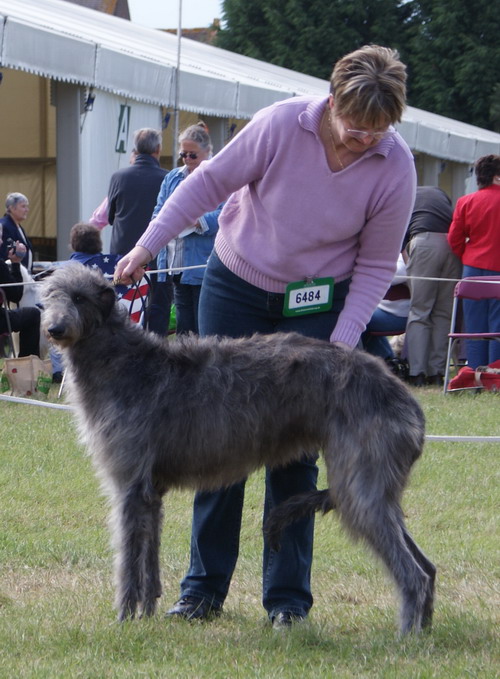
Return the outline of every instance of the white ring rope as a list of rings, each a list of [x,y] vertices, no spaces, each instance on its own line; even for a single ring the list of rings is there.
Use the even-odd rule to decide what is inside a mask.
[[[406,276],[398,276],[398,280],[402,283],[408,280],[418,280],[438,282],[452,282],[456,283],[461,282],[463,278],[458,279],[452,278],[441,278],[404,275]],[[206,268],[207,264],[203,264],[186,267],[180,267],[164,269],[147,270],[144,272],[148,275],[158,273],[167,273],[174,274],[193,269]],[[1,287],[28,286],[34,285],[38,283],[38,281],[35,280],[31,281],[24,281],[17,283],[7,283],[1,284]],[[500,285],[500,280],[494,281],[490,279],[486,280],[481,280],[483,277],[476,278],[468,278],[466,282],[477,283],[486,283],[494,285]],[[113,278],[112,274],[102,274],[107,278]],[[35,277],[42,274],[47,272],[40,272],[40,274],[35,274]]]
[[[500,442],[500,436],[463,436],[441,435],[426,435],[425,437],[428,442],[442,442],[446,441],[457,442],[475,442],[496,443]],[[59,404],[25,398],[10,396],[4,394],[0,394],[0,400],[3,400],[18,403],[62,410],[73,410],[73,407],[65,404]]]

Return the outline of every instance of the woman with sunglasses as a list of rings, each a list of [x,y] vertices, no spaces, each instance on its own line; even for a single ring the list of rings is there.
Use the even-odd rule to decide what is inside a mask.
[[[239,337],[255,333],[296,332],[353,348],[392,281],[414,200],[416,179],[412,153],[392,126],[400,120],[406,103],[406,69],[392,49],[370,45],[345,56],[334,65],[329,97],[292,97],[260,111],[226,147],[190,175],[164,205],[134,249],[119,262],[114,276],[126,282],[143,275],[141,269],[165,244],[205,212],[227,199],[219,220],[219,232],[205,273],[200,300],[200,334]],[[237,559],[244,493],[244,482],[214,493],[198,493],[195,498],[189,571],[181,583],[181,598],[168,613],[189,619],[206,618],[221,612]],[[280,552],[274,552],[264,543],[263,580],[263,603],[273,627],[286,627],[307,616],[313,601],[310,585],[314,520],[305,519],[286,529]],[[284,468],[267,470],[264,521],[272,507],[296,494],[316,488],[317,468],[310,450],[301,462]],[[190,407],[205,408],[210,418],[210,394],[197,395]]]
[[[218,218],[223,205],[219,205],[215,210],[209,212],[198,218],[194,224],[186,228],[174,239],[169,242],[167,247],[161,249],[157,258],[157,269],[195,267],[173,274],[174,292],[174,301],[176,312],[176,334],[185,334],[189,332],[199,333],[198,312],[199,299],[205,266],[212,251],[218,228]],[[179,134],[179,156],[184,162],[183,167],[176,168],[167,174],[161,186],[152,218],[157,216],[166,200],[180,185],[182,181],[198,168],[201,163],[212,156],[212,146],[207,127],[202,121],[187,128]],[[166,273],[158,273],[159,284],[166,282]]]

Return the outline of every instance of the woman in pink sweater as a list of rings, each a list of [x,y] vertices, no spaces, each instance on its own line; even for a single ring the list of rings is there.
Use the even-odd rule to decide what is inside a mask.
[[[219,219],[219,230],[202,285],[199,316],[200,334],[239,337],[255,333],[294,332],[355,347],[371,315],[391,283],[414,200],[416,179],[412,154],[392,125],[400,120],[405,104],[405,67],[391,49],[369,45],[343,57],[334,68],[328,98],[298,97],[282,101],[257,113],[249,124],[216,156],[203,164],[174,191],[133,250],[119,262],[114,276],[125,283],[138,278],[142,266],[156,255],[160,248],[201,215],[227,200]],[[244,482],[221,492],[196,494],[194,511],[190,570],[181,584],[181,598],[169,613],[190,619],[206,618],[221,611],[237,559],[244,490]],[[285,626],[306,616],[312,604],[310,577],[314,521],[305,519],[287,530],[279,554],[264,546],[263,604],[274,627]],[[267,473],[264,519],[273,506],[291,496],[316,486],[317,468],[310,450],[301,463]]]

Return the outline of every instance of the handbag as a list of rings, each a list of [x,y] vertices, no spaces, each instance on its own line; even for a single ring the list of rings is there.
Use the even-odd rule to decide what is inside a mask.
[[[52,380],[52,369],[50,359],[43,360],[34,355],[15,358],[5,358],[4,365],[0,382],[0,392],[11,391],[11,395],[23,397],[32,395],[38,392],[47,395],[49,391]]]
[[[479,366],[475,369],[466,366],[460,369],[459,373],[448,383],[448,390],[473,388],[484,389],[491,391],[500,392],[500,359],[486,366]]]

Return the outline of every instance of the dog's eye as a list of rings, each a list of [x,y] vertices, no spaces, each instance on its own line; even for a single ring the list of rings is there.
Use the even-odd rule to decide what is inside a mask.
[[[84,302],[84,297],[80,294],[75,294],[73,297],[73,302],[76,304],[80,304]]]

